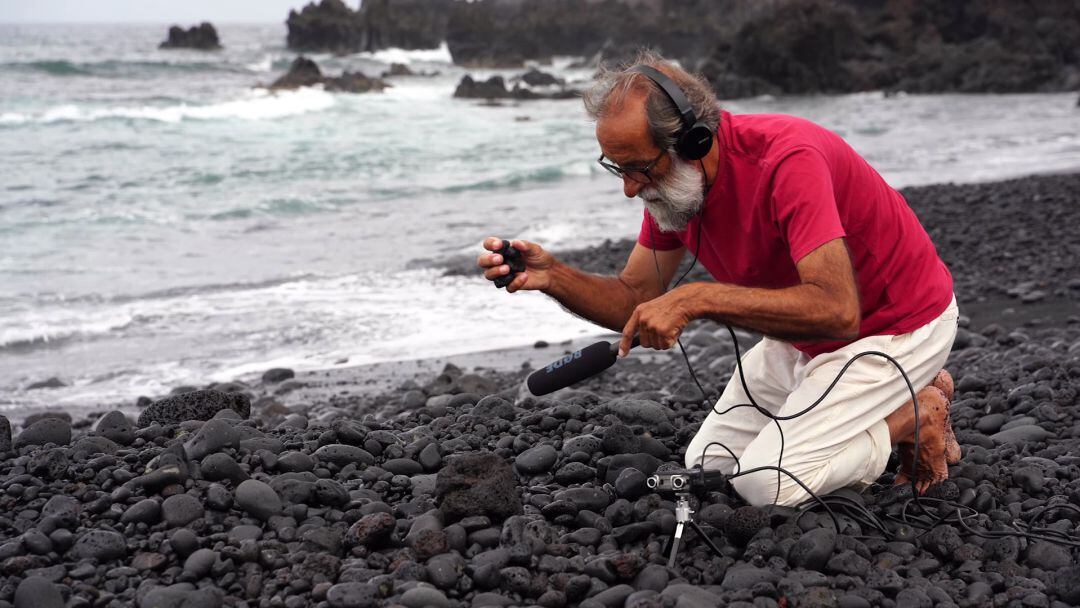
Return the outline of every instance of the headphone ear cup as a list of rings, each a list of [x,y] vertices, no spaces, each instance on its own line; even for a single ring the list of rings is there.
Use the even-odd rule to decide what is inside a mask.
[[[697,122],[691,127],[683,132],[676,145],[676,149],[682,157],[688,160],[697,160],[703,158],[710,151],[712,144],[712,132],[707,126],[700,122]]]

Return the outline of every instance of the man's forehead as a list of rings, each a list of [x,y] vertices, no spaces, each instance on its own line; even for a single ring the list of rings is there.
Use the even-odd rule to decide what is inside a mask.
[[[645,96],[630,94],[617,106],[612,108],[597,120],[596,136],[605,157],[621,164],[645,164],[655,157],[658,150],[652,140],[645,111]]]

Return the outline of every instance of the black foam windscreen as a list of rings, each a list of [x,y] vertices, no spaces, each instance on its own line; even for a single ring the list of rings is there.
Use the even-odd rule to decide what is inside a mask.
[[[619,343],[600,341],[563,357],[530,375],[526,383],[531,394],[541,396],[569,386],[600,373],[612,366],[617,360]],[[640,342],[635,336],[631,347],[636,347]]]

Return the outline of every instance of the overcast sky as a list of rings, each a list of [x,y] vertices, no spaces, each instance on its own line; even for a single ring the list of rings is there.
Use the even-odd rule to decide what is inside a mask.
[[[76,23],[93,22],[119,23],[123,22],[162,23],[196,23],[204,20],[214,22],[251,22],[284,23],[290,8],[302,8],[310,0],[0,0],[0,23],[52,23],[63,22]],[[355,7],[359,5],[359,0],[346,0],[346,4]]]

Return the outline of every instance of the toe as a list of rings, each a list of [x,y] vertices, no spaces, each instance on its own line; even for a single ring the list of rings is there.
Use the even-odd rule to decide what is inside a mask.
[[[946,369],[941,369],[933,381],[931,385],[941,390],[947,400],[951,401],[954,394],[954,387],[955,387],[952,376]]]

